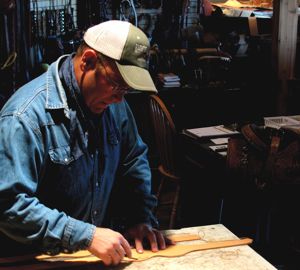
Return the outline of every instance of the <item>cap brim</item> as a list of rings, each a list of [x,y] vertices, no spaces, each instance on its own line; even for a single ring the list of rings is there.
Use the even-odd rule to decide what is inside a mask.
[[[123,65],[119,64],[116,60],[116,64],[121,75],[126,83],[132,88],[139,91],[144,91],[157,93],[157,90],[149,73],[147,70],[136,66],[128,65]]]

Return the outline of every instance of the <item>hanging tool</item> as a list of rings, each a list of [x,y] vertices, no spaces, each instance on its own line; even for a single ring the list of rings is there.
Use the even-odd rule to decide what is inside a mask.
[[[99,10],[100,10],[99,14],[100,22],[103,22],[109,20],[108,16],[107,15],[107,0],[99,0]]]
[[[134,2],[133,0],[122,0],[119,7],[120,13],[120,20],[125,21],[130,21],[130,20],[133,15],[134,21],[134,25],[137,26],[138,26],[137,15]]]

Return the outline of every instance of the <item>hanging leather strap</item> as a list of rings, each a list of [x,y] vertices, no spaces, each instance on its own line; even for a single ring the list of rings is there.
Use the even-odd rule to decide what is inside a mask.
[[[248,17],[248,22],[250,34],[252,36],[257,36],[259,34],[258,31],[257,21],[256,17]]]

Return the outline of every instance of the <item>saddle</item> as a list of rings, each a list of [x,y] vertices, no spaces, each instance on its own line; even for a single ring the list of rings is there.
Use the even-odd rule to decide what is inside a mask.
[[[279,129],[258,126],[255,124],[246,124],[241,129],[241,136],[230,138],[228,142],[227,159],[227,167],[228,171],[236,176],[241,177],[247,181],[252,181],[258,189],[264,189],[275,185],[286,184],[300,184],[300,126],[286,126]]]

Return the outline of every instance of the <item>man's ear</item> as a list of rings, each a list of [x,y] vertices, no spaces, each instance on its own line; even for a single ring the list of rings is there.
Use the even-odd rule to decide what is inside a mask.
[[[84,51],[81,58],[81,67],[82,71],[86,71],[95,69],[97,64],[98,59],[97,54],[94,50],[90,49],[88,49]]]

